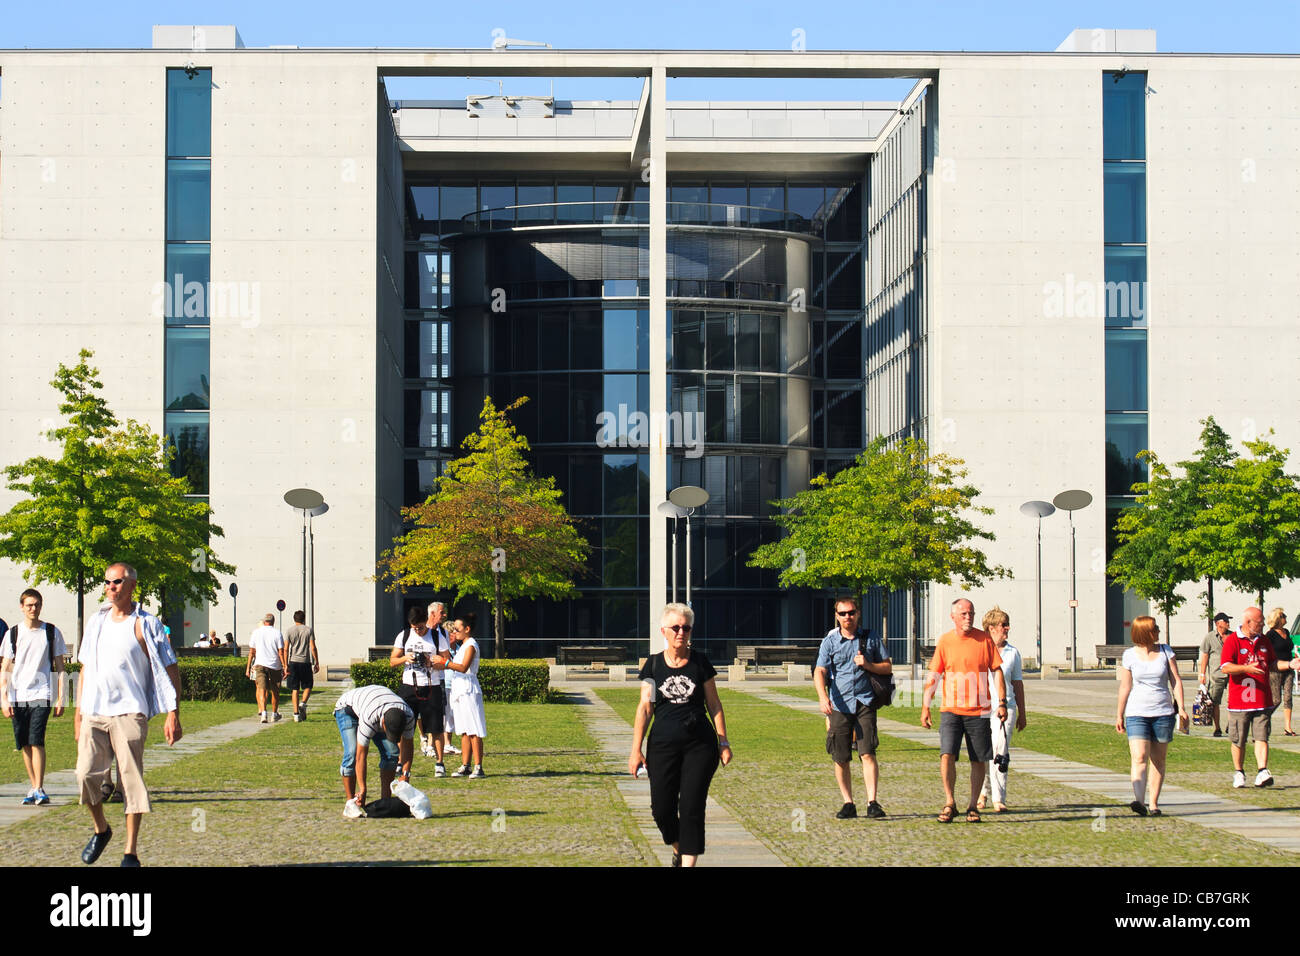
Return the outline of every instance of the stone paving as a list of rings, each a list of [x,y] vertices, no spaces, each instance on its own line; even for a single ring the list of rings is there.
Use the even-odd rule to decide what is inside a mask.
[[[589,688],[565,683],[557,687],[580,699],[580,713],[589,731],[598,742],[608,765],[622,773],[617,786],[655,855],[664,866],[671,865],[672,848],[664,844],[651,815],[649,782],[645,778],[635,779],[627,774],[627,762],[630,749],[632,727]],[[706,851],[699,859],[699,866],[729,866],[733,867],[784,866],[784,862],[744,828],[726,808],[710,796],[707,803]]]
[[[1251,806],[1167,783],[1161,790],[1160,804],[1166,815],[1268,844],[1275,848],[1300,853],[1300,816],[1291,811]],[[1018,746],[1014,748],[1016,772],[1029,774],[1066,786],[1117,801],[1115,812],[1126,812],[1133,795],[1129,778],[1125,774],[1026,750]],[[880,717],[878,724],[879,732],[938,749],[938,723],[930,730]],[[748,693],[762,700],[821,717],[818,704],[743,682],[732,685],[732,689]],[[1035,698],[1026,687],[1027,705],[1032,720]],[[1112,683],[1107,689],[1115,694]],[[1073,712],[1064,716],[1081,716]],[[1101,696],[1094,690],[1093,698]]]

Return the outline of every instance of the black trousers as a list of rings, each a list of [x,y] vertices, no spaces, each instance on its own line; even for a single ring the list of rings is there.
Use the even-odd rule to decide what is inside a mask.
[[[709,786],[719,764],[720,755],[716,737],[710,727],[708,735],[686,740],[657,742],[653,732],[647,745],[646,760],[651,792],[652,814],[666,845],[678,844],[680,853],[694,856],[702,854],[705,848],[705,810]]]

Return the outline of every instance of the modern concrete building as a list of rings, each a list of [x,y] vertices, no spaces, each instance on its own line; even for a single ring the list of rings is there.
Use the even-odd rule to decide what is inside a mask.
[[[1077,513],[1077,653],[1086,664],[1096,643],[1125,641],[1123,622],[1146,607],[1106,585],[1107,531],[1148,446],[1170,461],[1189,455],[1207,414],[1244,439],[1274,427],[1281,445],[1300,446],[1300,387],[1260,360],[1296,352],[1300,203],[1300,57],[1158,54],[1151,31],[1077,31],[1056,52],[988,53],[505,51],[245,48],[233,27],[155,27],[153,50],[0,50],[0,326],[14,360],[0,385],[0,464],[49,451],[41,435],[58,417],[48,379],[84,345],[93,348],[113,409],[174,437],[177,463],[226,531],[218,552],[238,567],[241,632],[279,599],[300,606],[301,517],[281,497],[291,487],[317,488],[331,508],[316,520],[315,622],[326,660],[344,662],[398,632],[404,603],[432,599],[431,591],[392,596],[371,580],[377,559],[476,421],[483,398],[531,397],[515,418],[597,551],[578,600],[519,604],[510,653],[551,655],[559,642],[614,643],[645,654],[655,609],[672,591],[669,526],[654,510],[677,485],[702,485],[712,497],[692,522],[698,638],[718,658],[733,644],[809,639],[830,626],[825,595],[779,592],[771,574],[744,567],[750,549],[775,534],[768,503],[849,462],[871,436],[918,436],[966,461],[997,538],[987,555],[1016,573],[971,595],[1010,610],[1025,656],[1034,657],[1035,525],[1018,507],[1077,487],[1095,500]],[[915,84],[900,102],[671,102],[669,77],[908,78]],[[390,100],[386,77],[640,77],[640,99],[585,101],[472,93],[462,100]],[[1065,665],[1071,652],[1069,522],[1059,514],[1043,520],[1043,659]],[[232,629],[231,600],[174,616],[176,639]],[[920,632],[937,635],[957,587],[933,586],[920,600]],[[912,609],[899,594],[890,599],[892,651],[905,661]],[[1203,632],[1192,601],[1173,625],[1173,643],[1193,644]],[[21,569],[1,566],[0,607],[17,604]],[[47,617],[71,621],[72,599],[47,588]]]

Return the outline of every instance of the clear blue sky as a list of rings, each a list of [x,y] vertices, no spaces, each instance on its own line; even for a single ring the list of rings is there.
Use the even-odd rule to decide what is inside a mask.
[[[1203,0],[1010,0],[986,3],[963,0],[882,3],[878,0],[816,0],[812,3],[765,0],[552,0],[544,3],[425,0],[421,2],[228,2],[103,2],[37,3],[7,0],[0,22],[0,48],[148,48],[153,23],[236,24],[246,45],[487,48],[494,28],[504,29],[508,37],[545,41],[560,49],[713,49],[790,50],[795,30],[801,30],[808,50],[974,50],[1051,51],[1074,27],[1154,28],[1161,52],[1300,53],[1300,3],[1295,0],[1253,0],[1231,3]],[[674,98],[722,98],[732,87],[744,98],[821,98],[829,88],[809,80],[792,93],[789,84],[735,86],[735,80],[699,87],[679,81],[669,93]],[[602,94],[609,99],[634,95],[640,84],[560,82],[555,92],[563,98]],[[865,87],[843,86],[833,98],[872,99]],[[508,93],[533,92],[512,80]],[[399,90],[393,96],[421,95],[413,90]],[[488,90],[481,80],[470,89]]]

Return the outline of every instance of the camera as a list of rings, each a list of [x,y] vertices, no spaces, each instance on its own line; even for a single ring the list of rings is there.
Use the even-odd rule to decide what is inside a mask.
[[[1000,772],[1004,774],[1008,772],[1009,762],[1009,754],[998,754],[993,757],[993,762]]]

